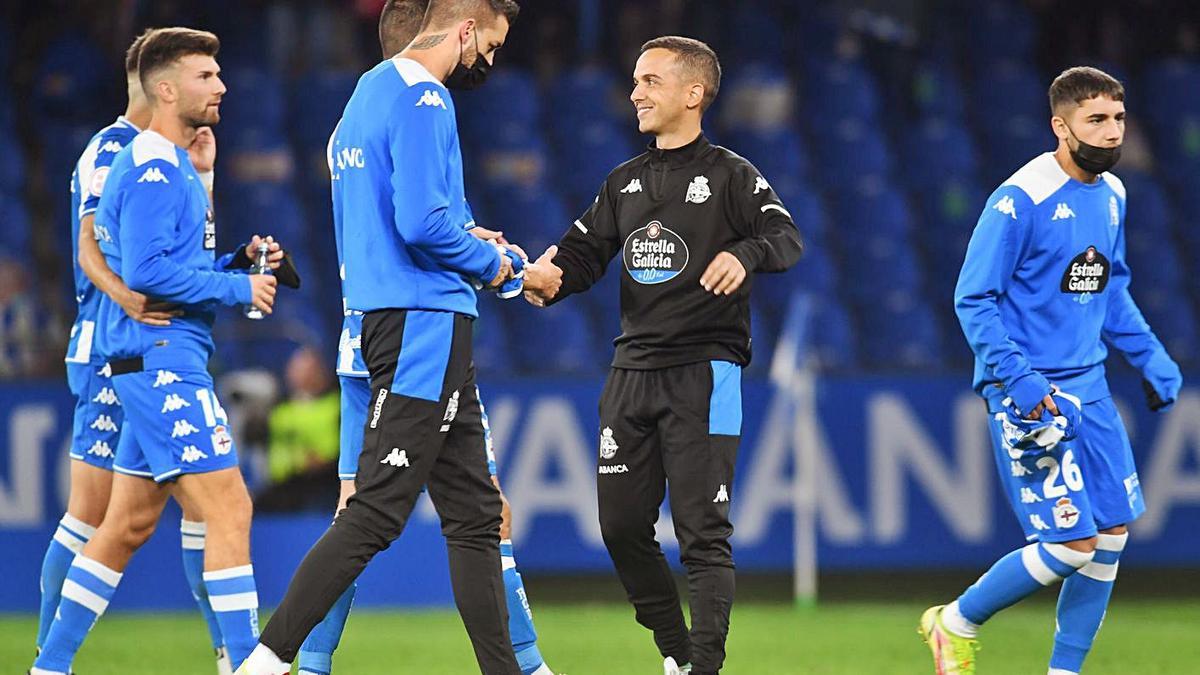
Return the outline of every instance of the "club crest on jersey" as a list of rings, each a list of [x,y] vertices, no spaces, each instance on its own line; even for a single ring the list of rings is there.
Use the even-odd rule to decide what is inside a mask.
[[[216,250],[216,240],[215,217],[211,207],[206,210],[206,218],[204,228],[204,233],[203,248],[206,250]]]
[[[686,267],[689,256],[688,247],[681,237],[656,220],[631,233],[624,244],[623,261],[631,277],[638,283],[651,285],[666,282],[678,276]]]
[[[1079,294],[1090,294],[1104,292],[1108,281],[1110,272],[1110,264],[1106,257],[1093,246],[1089,246],[1086,250],[1073,258],[1066,269],[1062,278],[1060,289],[1062,293]]]
[[[110,171],[110,167],[105,166],[95,169],[91,175],[88,188],[89,193],[93,196],[98,197],[102,196],[103,190]]]
[[[689,185],[687,191],[684,202],[700,204],[706,202],[711,196],[711,192],[708,179],[704,176],[696,176]]]
[[[1056,526],[1060,529],[1068,529],[1074,526],[1078,521],[1080,514],[1079,510],[1074,506],[1072,500],[1068,497],[1062,497],[1056,501],[1055,505],[1052,509],[1053,518]]]

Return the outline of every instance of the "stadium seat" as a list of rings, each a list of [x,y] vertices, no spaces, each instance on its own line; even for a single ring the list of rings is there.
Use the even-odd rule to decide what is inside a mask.
[[[4,214],[3,227],[0,227],[0,257],[10,257],[20,260],[30,260],[32,256],[31,225],[28,209],[19,194],[0,190],[0,213]],[[65,222],[55,233],[58,240],[66,242],[69,238],[67,226]],[[70,258],[69,247],[63,258]]]
[[[790,126],[779,126],[771,129],[755,129],[747,128],[731,133],[730,143],[735,152],[750,161],[769,182],[780,181],[802,181],[808,174],[808,153],[798,132]]]
[[[810,243],[822,242],[827,239],[830,218],[823,198],[807,183],[794,179],[770,177],[769,182],[793,218],[806,245]]]
[[[852,368],[858,365],[857,349],[854,328],[849,315],[843,306],[832,298],[824,298],[814,307],[813,322],[811,326],[812,347],[818,366],[825,370],[842,370]]]
[[[295,79],[291,83],[291,105],[295,113],[293,118],[295,139],[304,149],[319,149],[323,156],[328,140],[356,86],[359,75],[355,70],[317,70]]]
[[[820,163],[815,175],[827,189],[839,189],[849,185],[855,185],[866,180],[881,180],[886,178],[891,171],[892,157],[886,137],[875,125],[848,119],[835,124],[832,129],[815,137],[817,155]]]
[[[1181,116],[1200,116],[1200,61],[1195,59],[1177,58],[1169,58],[1152,64],[1145,68],[1139,81],[1139,89],[1143,94],[1140,99],[1153,104],[1144,107],[1144,116],[1151,121],[1154,127],[1160,130],[1168,127]]]
[[[828,60],[818,64],[808,73],[803,106],[805,117],[823,126],[835,121],[851,120],[866,124],[876,121],[880,103],[878,88],[872,76],[863,64],[855,61],[841,60]]]
[[[1118,168],[1116,172],[1125,186],[1127,193],[1126,219],[1127,231],[1132,236],[1132,232],[1149,232],[1161,237],[1169,235],[1174,217],[1171,203],[1160,181],[1149,174],[1135,171],[1123,171]]]
[[[221,104],[222,130],[239,130],[244,127],[260,128],[272,132],[284,133],[286,119],[292,115],[286,111],[287,101],[282,80],[272,72],[260,68],[245,67],[230,71],[224,71],[221,75],[228,91]]]
[[[469,142],[486,144],[496,136],[538,130],[541,122],[541,106],[539,89],[532,73],[514,66],[495,69],[490,76],[485,90],[458,92],[453,94],[461,130]]]
[[[840,192],[837,202],[837,234],[844,247],[850,245],[857,245],[867,241],[900,239],[909,237],[914,232],[914,221],[905,194],[896,189],[880,186],[871,186]]]
[[[1049,135],[1048,116],[1047,82],[1033,68],[1018,61],[1006,60],[992,65],[976,73],[972,90],[972,102],[978,125],[987,130],[1002,129],[1012,118],[1029,117],[1039,121],[1044,132]]]
[[[504,305],[507,318],[506,328],[509,332],[511,350],[523,371],[529,373],[556,372],[566,374],[596,373],[603,365],[607,357],[597,351],[585,309],[580,304],[571,302],[560,303],[548,308],[536,308],[523,301],[515,300]]]
[[[1011,0],[983,0],[962,6],[971,8],[961,14],[967,19],[966,33],[969,37],[966,53],[971,59],[977,71],[985,71],[999,61],[1014,59],[1028,59],[1032,57],[1037,34],[1037,23],[1035,17],[1019,2]],[[965,30],[959,21],[958,30]]]
[[[558,145],[558,170],[554,172],[557,186],[572,202],[586,203],[591,201],[610,172],[616,167],[639,153],[631,142],[629,135],[609,121],[598,120],[589,124],[577,127],[570,140]]]
[[[978,164],[973,138],[966,128],[958,122],[942,118],[928,117],[921,121],[915,128],[905,135],[901,145],[904,159],[903,178],[911,189],[931,189],[952,180],[970,180],[974,177]]]
[[[848,271],[845,292],[858,311],[872,311],[883,302],[902,303],[894,298],[920,295],[922,286],[921,261],[914,247],[904,238],[887,239],[881,236],[863,242],[855,241],[851,247],[843,247],[842,269]]]
[[[629,91],[618,84],[617,78],[608,69],[590,65],[571,69],[558,76],[547,89],[554,101],[554,113],[548,120],[560,142],[570,143],[580,129],[599,123],[608,123],[624,127],[633,116],[633,110],[628,98]]]
[[[1056,149],[1057,140],[1048,126],[1046,111],[1040,111],[1036,114],[1017,113],[995,121],[996,126],[988,126],[998,131],[994,141],[989,144],[990,155],[987,162],[983,166],[985,175],[981,176],[990,190],[994,188],[1034,158],[1043,153]]]
[[[951,65],[931,61],[920,64],[914,73],[911,85],[911,98],[915,109],[922,118],[939,118],[951,120],[962,121],[965,116],[966,107],[963,87],[957,74]]]
[[[865,358],[869,365],[880,370],[926,369],[939,367],[942,363],[941,331],[930,308],[922,301],[902,302],[884,301],[870,311],[860,313],[862,329],[860,334]]]
[[[115,65],[96,45],[83,34],[75,31],[67,31],[47,45],[42,54],[42,60],[35,73],[31,101],[33,112],[41,122],[94,122],[95,111],[88,106],[80,105],[80,101],[105,101],[122,80],[113,77]]]
[[[498,134],[489,142],[476,146],[472,154],[475,163],[474,176],[485,190],[491,191],[501,189],[533,188],[543,186],[548,172],[548,154],[543,137],[535,130],[506,127],[504,132]]]
[[[1144,310],[1145,316],[1151,327],[1175,360],[1184,365],[1196,364],[1200,354],[1200,333],[1197,329],[1197,317],[1192,305],[1185,297],[1181,296],[1162,309],[1152,308]]]
[[[536,187],[528,188],[512,188],[501,186],[488,189],[488,208],[491,218],[488,223],[479,223],[489,229],[504,231],[509,239],[523,246],[530,245],[536,250],[525,248],[528,254],[535,257],[550,244],[556,242],[571,224],[576,215],[569,216],[557,194],[551,191]]]
[[[16,136],[10,133],[7,127],[0,126],[0,193],[7,192],[13,193],[23,191],[25,187],[25,159],[22,147]]]

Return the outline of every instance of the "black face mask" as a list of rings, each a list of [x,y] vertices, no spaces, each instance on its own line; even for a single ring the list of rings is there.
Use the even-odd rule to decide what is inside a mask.
[[[472,67],[466,67],[462,61],[461,43],[460,47],[460,60],[453,70],[447,77],[444,83],[448,89],[467,90],[472,90],[481,86],[486,80],[491,68],[482,54],[478,52],[478,36],[475,32],[476,48],[476,57]]]
[[[1068,130],[1077,143],[1077,147],[1071,150],[1068,144],[1072,159],[1080,169],[1092,174],[1101,174],[1111,169],[1119,161],[1121,154],[1121,146],[1107,147],[1102,147],[1091,145],[1080,140],[1068,126]]]

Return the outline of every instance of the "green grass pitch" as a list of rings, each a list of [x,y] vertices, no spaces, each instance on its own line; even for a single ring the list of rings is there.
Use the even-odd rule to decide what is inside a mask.
[[[933,672],[930,657],[915,631],[921,604],[840,602],[799,610],[783,604],[736,604],[724,673],[731,675],[790,674],[908,675]],[[334,664],[342,675],[461,675],[477,672],[460,620],[452,611],[382,612],[364,610],[353,612]],[[542,604],[535,606],[540,648],[556,672],[566,675],[661,674],[661,663],[648,633],[634,622],[632,609],[617,604]],[[1084,671],[1090,675],[1141,675],[1200,672],[1200,600],[1123,601],[1114,603]],[[81,675],[133,675],[137,674],[210,675],[215,672],[201,618],[191,614],[134,614],[117,612],[100,620],[74,665]],[[1045,673],[1052,638],[1053,606],[1045,601],[1017,606],[1000,614],[983,630],[978,672],[987,675]],[[0,672],[22,673],[31,661],[35,618],[11,615],[0,617]]]

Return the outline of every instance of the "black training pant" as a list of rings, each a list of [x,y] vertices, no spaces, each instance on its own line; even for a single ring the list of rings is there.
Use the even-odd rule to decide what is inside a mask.
[[[446,538],[454,598],[484,675],[520,675],[509,639],[508,616],[499,555],[500,497],[489,476],[481,412],[472,360],[472,318],[456,313],[409,310],[382,310],[366,314],[363,323],[363,354],[371,376],[372,393],[356,479],[356,493],[298,567],[283,601],[263,631],[260,641],[285,661],[293,660],[306,636],[376,553],[388,547],[401,533],[423,486],[427,486]]]
[[[734,589],[734,567],[729,539],[734,531],[728,515],[741,420],[740,367],[724,362],[704,362],[655,370],[612,369],[600,401],[601,434],[598,473],[599,516],[604,541],[640,623],[651,630],[660,652],[682,664],[692,662],[694,673],[717,673],[723,663]],[[653,533],[668,483],[672,517],[688,579],[692,627],[689,635],[669,567]]]

